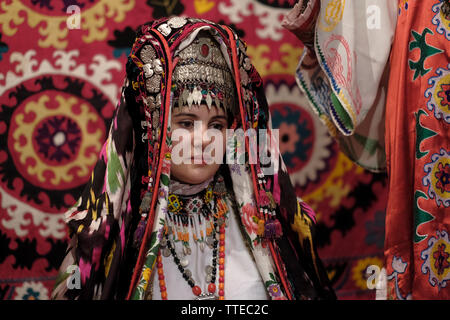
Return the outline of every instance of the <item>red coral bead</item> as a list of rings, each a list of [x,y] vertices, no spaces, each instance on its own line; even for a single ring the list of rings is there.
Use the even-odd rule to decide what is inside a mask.
[[[200,287],[196,286],[195,285],[192,289],[192,293],[193,291],[194,295],[199,296],[201,294],[201,290]]]
[[[210,293],[214,293],[216,290],[216,285],[214,283],[210,283],[208,286],[208,292]]]

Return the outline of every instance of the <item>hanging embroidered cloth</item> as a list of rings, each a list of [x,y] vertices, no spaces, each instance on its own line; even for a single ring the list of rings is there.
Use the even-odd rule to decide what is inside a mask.
[[[379,298],[400,299],[450,299],[450,293],[450,217],[449,213],[450,199],[450,126],[449,94],[450,86],[449,58],[450,46],[450,5],[448,0],[414,0],[378,1],[313,0],[300,2],[283,23],[300,38],[308,49],[300,62],[297,76],[299,85],[307,93],[313,108],[339,140],[344,151],[356,162],[369,169],[384,169],[381,155],[385,153],[389,184],[389,195],[386,212],[385,260],[387,288],[380,282]],[[367,130],[368,135],[360,134],[358,129]]]

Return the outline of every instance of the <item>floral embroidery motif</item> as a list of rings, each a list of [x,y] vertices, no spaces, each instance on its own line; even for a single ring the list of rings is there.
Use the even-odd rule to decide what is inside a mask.
[[[450,173],[450,151],[447,151],[442,148],[439,153],[436,153],[431,156],[431,162],[426,164],[424,167],[424,171],[428,174],[424,177],[422,182],[424,186],[428,186],[428,196],[436,201],[438,208],[441,204],[445,207],[450,207],[450,185],[449,181]]]
[[[399,275],[405,273],[406,270],[408,266],[408,263],[403,261],[401,257],[394,256],[391,265],[393,269],[393,271],[391,274],[387,276],[387,280],[391,280],[395,279],[395,288],[396,298],[400,300],[411,300],[412,298],[411,292],[404,297],[400,291],[399,284]]]
[[[274,300],[284,300],[285,298],[282,293],[281,289],[273,273],[269,273],[270,280],[266,281],[265,284],[267,290],[270,297]]]
[[[425,92],[425,97],[428,98],[427,105],[428,110],[433,111],[436,118],[440,120],[444,120],[448,124],[450,124],[450,110],[449,106],[450,92],[450,65],[448,65],[447,68],[438,68],[436,71],[436,76],[432,77],[428,80],[428,84],[431,85]]]
[[[431,237],[428,242],[428,248],[421,252],[421,259],[424,260],[421,270],[423,274],[429,274],[429,282],[433,287],[437,286],[439,290],[447,286],[447,281],[450,280],[450,263],[449,259],[450,253],[450,241],[447,231],[436,231],[437,237]]]
[[[249,234],[253,234],[258,232],[258,225],[255,221],[256,215],[257,215],[257,211],[254,205],[248,203],[243,206],[242,207],[242,221],[244,225],[244,226]]]
[[[448,261],[449,253],[445,252],[446,246],[447,245],[441,244],[440,244],[437,251],[433,252],[433,257],[435,261],[434,265],[437,271],[438,275],[443,275],[446,268],[450,267],[450,263]]]
[[[440,34],[445,35],[446,39],[450,41],[450,31],[449,26],[450,18],[448,12],[448,1],[442,1],[442,0],[434,5],[433,4],[432,10],[435,14],[436,13],[432,20],[433,25],[436,25],[436,30],[438,34]]]
[[[440,190],[443,193],[450,193],[450,164],[445,164],[445,166],[441,163],[439,163],[438,168],[439,171],[435,173],[435,176],[438,180],[436,184],[436,188]]]

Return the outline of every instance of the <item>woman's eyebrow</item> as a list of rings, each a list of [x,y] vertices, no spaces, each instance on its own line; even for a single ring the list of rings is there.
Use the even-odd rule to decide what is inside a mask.
[[[226,121],[228,120],[226,116],[224,115],[218,115],[211,117],[210,121],[213,120],[217,120],[222,119]]]
[[[180,117],[185,116],[193,118],[198,118],[198,116],[194,114],[190,113],[176,113],[178,114],[174,114],[173,117]]]

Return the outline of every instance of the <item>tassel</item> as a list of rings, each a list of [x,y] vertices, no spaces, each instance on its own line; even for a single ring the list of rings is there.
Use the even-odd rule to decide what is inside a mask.
[[[145,219],[147,215],[145,214],[143,214],[141,219],[134,234],[133,243],[133,244],[135,248],[139,248],[145,233],[146,225],[146,219]]]
[[[259,196],[259,205],[262,207],[267,207],[271,205],[270,199],[265,191],[261,190],[260,189]]]
[[[271,218],[265,223],[264,236],[264,237],[268,239],[272,239],[281,237],[283,233],[281,224],[277,218]]]
[[[147,191],[142,199],[139,211],[142,213],[143,212],[149,212],[150,210],[150,209],[152,194],[150,191]]]
[[[257,231],[257,235],[261,236],[261,238],[264,234],[265,230],[265,223],[263,219],[259,219],[261,220],[258,220],[257,225],[258,223]]]
[[[150,191],[146,191],[142,199],[139,211],[141,212],[141,218],[134,234],[133,240],[133,244],[135,248],[139,248],[145,233],[147,212],[149,212],[151,203],[152,194]]]

